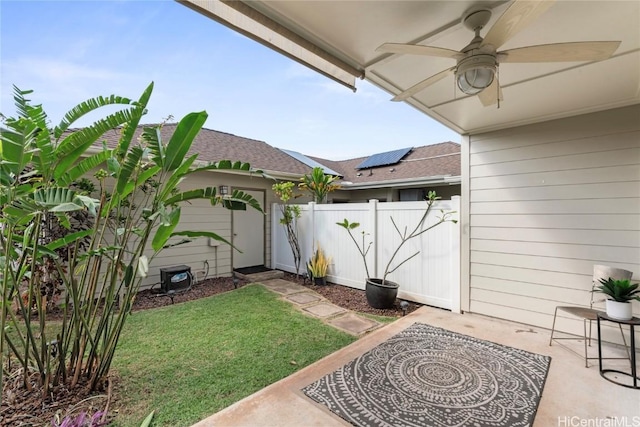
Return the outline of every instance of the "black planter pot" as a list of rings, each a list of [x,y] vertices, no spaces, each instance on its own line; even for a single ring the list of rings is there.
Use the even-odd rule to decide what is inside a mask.
[[[382,279],[370,278],[366,280],[366,289],[365,287],[367,301],[371,307],[381,309],[390,308],[394,306],[395,301],[398,291],[399,284],[388,280],[384,281],[384,285]]]
[[[314,277],[313,280],[314,280],[314,284],[318,286],[325,286],[326,284],[326,277]]]

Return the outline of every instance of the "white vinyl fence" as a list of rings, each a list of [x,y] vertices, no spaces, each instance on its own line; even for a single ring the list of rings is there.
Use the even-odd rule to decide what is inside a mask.
[[[368,203],[338,204],[314,204],[301,205],[302,214],[298,221],[298,235],[302,253],[300,273],[306,272],[306,262],[311,256],[317,243],[332,259],[327,279],[331,282],[364,290],[366,273],[360,254],[345,229],[335,224],[347,219],[351,222],[359,222],[360,226],[352,233],[362,244],[362,231],[366,232],[365,245],[373,241],[367,258],[371,277],[382,277],[386,264],[399,243],[400,239],[389,217],[393,217],[402,232],[406,226],[410,230],[416,225],[426,209],[426,202],[393,202],[383,203],[373,200]],[[419,255],[410,260],[387,277],[400,285],[398,297],[404,299],[460,312],[460,236],[459,223],[446,222],[407,242],[396,257],[394,265],[420,250]],[[296,273],[293,258],[283,226],[279,222],[282,216],[279,206],[275,203],[272,207],[272,268]],[[439,201],[435,203],[424,225],[434,224],[444,211],[456,211],[452,218],[459,219],[460,198],[456,196],[449,200]]]

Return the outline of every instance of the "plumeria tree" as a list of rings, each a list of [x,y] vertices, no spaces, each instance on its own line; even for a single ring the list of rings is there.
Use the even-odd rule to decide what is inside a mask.
[[[19,368],[23,386],[30,390],[40,390],[46,397],[55,385],[64,384],[71,388],[83,384],[91,390],[100,389],[107,378],[121,332],[131,310],[135,296],[153,258],[164,249],[203,236],[230,243],[216,233],[193,230],[175,231],[182,213],[181,205],[195,199],[208,199],[212,206],[242,203],[262,211],[257,200],[237,190],[228,196],[218,195],[215,186],[181,191],[179,184],[191,174],[212,169],[248,173],[253,172],[247,163],[226,161],[209,164],[197,163],[197,154],[188,155],[191,145],[207,118],[207,112],[189,113],[179,122],[169,141],[162,141],[160,126],[139,127],[154,87],[152,82],[136,100],[114,95],[89,99],[70,110],[58,124],[52,127],[44,109],[26,98],[31,93],[14,87],[17,116],[5,118],[0,131],[0,303],[0,359],[4,372]],[[53,279],[64,291],[61,322],[51,323],[47,317],[48,294],[42,291],[42,284]],[[81,129],[72,129],[72,124],[87,114],[108,106],[122,108]],[[119,136],[115,148],[99,142],[105,133],[115,129]],[[79,216],[91,226],[76,227]],[[89,177],[93,185],[80,184]],[[54,225],[60,229],[54,233],[50,232]]]
[[[291,181],[275,183],[272,187],[273,191],[280,199],[282,203],[279,206],[282,216],[280,223],[284,226],[287,239],[291,249],[296,270],[296,274],[299,275],[299,271],[301,260],[301,249],[299,244],[297,222],[301,215],[301,210],[299,205],[292,205],[288,202],[296,197],[293,191],[295,184]]]

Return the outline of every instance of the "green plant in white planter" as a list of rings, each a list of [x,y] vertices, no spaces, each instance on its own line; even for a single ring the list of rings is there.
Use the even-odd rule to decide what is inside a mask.
[[[362,245],[360,245],[351,231],[358,228],[360,224],[356,222],[350,222],[346,219],[342,222],[335,223],[346,229],[359,252],[363,261],[367,277],[365,290],[368,303],[374,308],[390,308],[394,303],[397,295],[399,284],[386,279],[388,276],[410,260],[418,255],[418,251],[407,257],[403,260],[394,264],[394,260],[406,242],[423,234],[441,224],[445,222],[457,223],[457,220],[451,218],[455,211],[441,212],[442,214],[434,224],[425,227],[426,220],[434,204],[439,198],[434,191],[430,191],[426,199],[427,207],[417,224],[411,229],[405,226],[403,230],[400,229],[393,218],[390,218],[394,228],[401,240],[389,259],[386,265],[382,278],[371,278],[368,267],[366,258],[372,243],[371,241],[367,246],[365,240],[367,233],[362,231]]]
[[[628,320],[632,318],[632,306],[631,301],[634,300],[640,301],[640,283],[632,284],[629,279],[615,279],[610,278],[606,279],[600,279],[600,283],[593,292],[600,292],[604,294],[608,297],[606,303],[606,312],[609,317],[619,320]]]

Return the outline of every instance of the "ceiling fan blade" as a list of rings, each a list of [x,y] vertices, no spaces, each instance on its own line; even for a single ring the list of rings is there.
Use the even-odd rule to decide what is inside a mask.
[[[381,52],[406,54],[421,55],[440,57],[456,59],[464,57],[464,54],[454,50],[430,46],[405,44],[388,43],[384,43],[375,50]]]
[[[498,82],[497,78],[494,79],[490,86],[481,91],[478,95],[479,99],[485,107],[493,105],[497,103],[499,98],[501,102],[503,99],[503,94]]]
[[[531,46],[507,50],[498,53],[498,62],[503,63],[522,63],[545,62],[563,62],[586,61],[597,61],[607,59],[613,54],[620,44],[620,41],[598,41],[594,42],[573,42]]]
[[[491,45],[496,50],[519,32],[528,26],[554,4],[555,0],[515,0],[499,18],[488,32],[483,40],[482,45]]]
[[[449,73],[455,69],[455,66],[450,68],[442,71],[420,82],[403,92],[395,96],[391,101],[403,101],[424,89],[433,84],[446,77],[448,73]]]

